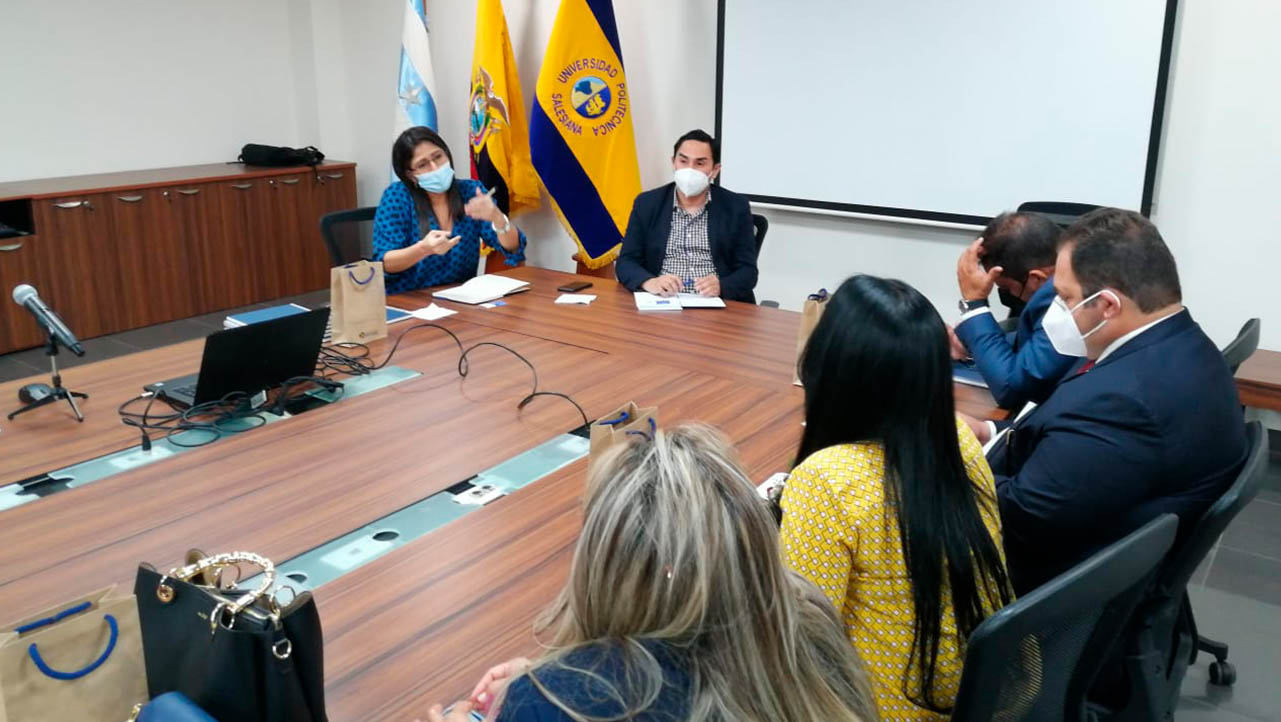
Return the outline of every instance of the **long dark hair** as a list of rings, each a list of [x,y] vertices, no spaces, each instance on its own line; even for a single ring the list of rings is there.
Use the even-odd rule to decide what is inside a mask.
[[[985,608],[998,608],[1010,602],[1012,594],[1000,553],[981,516],[979,504],[995,505],[995,500],[979,492],[968,476],[958,443],[948,339],[943,321],[930,303],[909,284],[865,275],[848,278],[832,296],[803,353],[799,371],[805,392],[806,423],[796,463],[819,450],[839,444],[874,441],[884,444],[886,465],[885,492],[889,514],[895,515],[912,591],[914,612],[913,649],[903,676],[903,694],[918,705],[941,713],[949,710],[936,699],[933,689],[942,630],[942,606],[945,589],[950,589],[955,623],[962,643],[986,616]]]
[[[428,142],[442,149],[457,173],[452,154],[444,140],[435,131],[423,126],[415,126],[407,129],[400,134],[393,145],[391,162],[395,174],[408,189],[415,202],[420,218],[425,214],[434,215],[427,192],[420,187],[410,168],[414,152],[420,143]],[[456,175],[452,185],[447,193],[452,221],[456,222],[464,218],[464,202],[459,189]]]

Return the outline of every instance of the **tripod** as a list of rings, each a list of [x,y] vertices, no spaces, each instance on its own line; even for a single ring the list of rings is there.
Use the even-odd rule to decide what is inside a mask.
[[[75,400],[76,397],[87,399],[87,394],[66,389],[62,385],[57,363],[58,346],[55,338],[51,332],[46,350],[51,365],[52,385],[44,384],[28,384],[19,389],[19,400],[26,404],[8,415],[8,419],[12,420],[20,414],[65,399],[72,409],[78,422],[83,422],[84,418]]]

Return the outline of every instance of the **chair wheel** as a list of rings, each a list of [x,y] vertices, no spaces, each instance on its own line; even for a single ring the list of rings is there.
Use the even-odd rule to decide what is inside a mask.
[[[1234,665],[1226,661],[1220,662],[1216,661],[1209,664],[1209,680],[1212,684],[1222,686],[1232,686],[1236,680],[1236,673]]]

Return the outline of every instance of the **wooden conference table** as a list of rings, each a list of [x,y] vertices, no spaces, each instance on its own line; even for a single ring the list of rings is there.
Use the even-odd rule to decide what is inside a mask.
[[[167,570],[192,546],[210,552],[251,550],[282,562],[441,490],[581,424],[577,410],[559,398],[540,398],[518,412],[514,405],[531,388],[530,370],[503,350],[485,345],[470,353],[471,371],[465,380],[456,373],[458,349],[442,332],[424,328],[407,336],[391,362],[423,375],[0,513],[0,624],[108,584],[131,585],[140,560]],[[447,703],[466,693],[486,668],[513,656],[537,653],[531,623],[563,584],[579,527],[585,461],[580,461],[321,586],[316,595],[324,630],[327,703],[331,720],[414,719],[436,701]],[[490,309],[441,303],[460,312],[440,322],[469,345],[487,340],[504,344],[524,354],[536,368],[541,389],[568,393],[595,419],[630,400],[658,407],[661,425],[695,419],[716,425],[733,440],[754,480],[788,469],[801,432],[803,391],[791,384],[799,314],[731,302],[728,309],[640,315],[629,293],[612,281],[522,267],[508,272],[533,283],[532,291],[507,298],[507,305]],[[63,382],[92,396],[82,405],[87,420],[77,425],[65,405],[42,409],[4,424],[0,442],[0,483],[8,483],[138,444],[138,432],[121,424],[115,408],[147,384],[197,369],[203,341],[193,341],[69,369]],[[575,279],[592,281],[597,300],[589,306],[553,305],[557,286]],[[957,386],[958,408],[980,417],[1000,416],[985,390]],[[391,304],[414,309],[431,301],[426,291],[389,299]],[[372,344],[378,360],[411,322],[390,326],[392,338]],[[26,380],[0,384],[0,398],[12,403]]]

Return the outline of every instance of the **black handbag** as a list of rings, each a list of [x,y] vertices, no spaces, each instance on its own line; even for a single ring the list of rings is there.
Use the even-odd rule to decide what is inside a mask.
[[[250,143],[243,146],[237,161],[248,165],[278,167],[285,167],[305,165],[314,167],[323,162],[325,155],[313,146],[295,149],[295,148],[257,144]]]
[[[276,577],[272,562],[256,554],[237,552],[206,557],[195,551],[186,566],[162,574],[146,563],[139,566],[135,585],[149,694],[153,698],[170,691],[180,691],[217,720],[243,722],[326,722],[323,688],[322,632],[314,598],[305,591],[281,608],[270,591]],[[218,583],[223,569],[240,567],[246,563],[263,569],[258,584],[254,590],[225,589]]]

